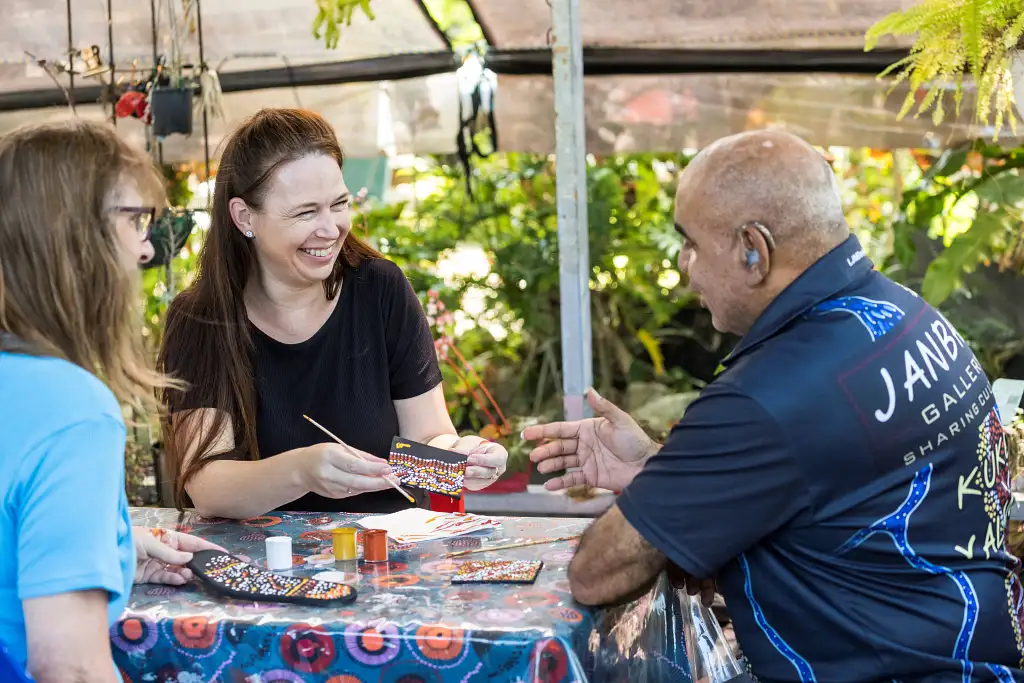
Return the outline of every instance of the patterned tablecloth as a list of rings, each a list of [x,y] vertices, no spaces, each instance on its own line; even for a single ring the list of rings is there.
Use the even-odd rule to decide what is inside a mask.
[[[465,559],[541,559],[545,566],[533,585],[451,585],[450,577],[460,560],[440,557],[451,550],[451,540],[391,548],[387,566],[351,562],[292,571],[306,575],[328,570],[347,572],[359,594],[356,603],[336,609],[222,600],[197,583],[179,588],[151,585],[136,586],[126,612],[111,631],[114,659],[127,683],[289,683],[305,681],[328,683],[418,683],[486,681],[490,683],[577,683],[581,681],[690,681],[681,632],[679,599],[664,579],[633,603],[609,610],[591,610],[572,601],[566,574],[575,541],[474,555]],[[174,529],[199,535],[257,563],[264,562],[267,535],[291,535],[296,559],[330,549],[330,525],[355,523],[359,516],[300,513],[258,517],[239,522],[205,518],[172,510],[141,508],[132,511],[135,525]],[[501,529],[472,535],[491,539],[568,536],[584,531],[590,519],[503,518]]]

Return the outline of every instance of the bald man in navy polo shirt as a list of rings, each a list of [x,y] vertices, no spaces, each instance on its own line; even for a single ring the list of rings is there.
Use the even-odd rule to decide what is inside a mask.
[[[824,682],[911,681],[1022,681],[1024,599],[1016,561],[1005,546],[1011,497],[1006,444],[989,381],[967,344],[943,316],[921,298],[877,272],[845,222],[834,174],[822,156],[799,138],[780,132],[759,131],[726,138],[703,150],[681,174],[674,215],[683,243],[678,263],[721,331],[743,335],[718,376],[689,407],[663,447],[651,442],[627,414],[592,392],[589,398],[598,418],[529,428],[526,439],[552,439],[530,454],[543,473],[575,468],[548,484],[552,490],[585,483],[622,492],[615,505],[589,528],[568,571],[574,597],[585,605],[614,602],[649,584],[662,570],[675,568],[696,579],[716,578],[752,673],[762,681]]]

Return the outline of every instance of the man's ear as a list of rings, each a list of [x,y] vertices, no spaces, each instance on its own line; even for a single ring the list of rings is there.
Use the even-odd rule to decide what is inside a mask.
[[[752,223],[742,227],[740,232],[741,258],[743,267],[745,271],[745,279],[748,286],[753,287],[759,285],[766,279],[771,267],[771,251],[764,235]]]
[[[243,199],[236,197],[229,200],[228,207],[232,221],[235,226],[244,236],[251,237],[255,236],[255,232],[252,225],[253,221],[253,216],[252,212]]]

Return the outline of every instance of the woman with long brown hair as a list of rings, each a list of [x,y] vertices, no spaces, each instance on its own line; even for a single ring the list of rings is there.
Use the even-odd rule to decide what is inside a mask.
[[[185,534],[131,528],[125,488],[125,425],[120,404],[134,404],[156,412],[153,389],[171,386],[168,380],[148,367],[139,324],[139,262],[152,257],[148,226],[163,201],[162,181],[147,157],[118,138],[111,126],[76,122],[17,131],[0,138],[0,501],[0,646],[17,668],[26,667],[38,683],[74,680],[86,683],[119,681],[111,656],[108,626],[123,612],[133,581],[184,584],[192,575],[184,566],[195,550],[218,547]]]
[[[386,459],[394,436],[470,454],[464,486],[477,490],[494,482],[504,469],[508,453],[500,446],[474,436],[459,438],[446,409],[434,346],[421,304],[401,270],[351,233],[351,196],[342,176],[343,154],[332,127],[316,113],[293,109],[265,109],[246,121],[226,142],[216,179],[211,221],[194,283],[171,304],[164,339],[162,369],[188,383],[185,392],[171,387],[164,392],[169,418],[165,428],[166,448],[177,474],[176,491],[180,507],[191,501],[201,514],[237,518],[260,515],[274,509],[387,513],[410,505],[384,478],[391,471]],[[302,416],[308,415],[345,442],[335,444]]]

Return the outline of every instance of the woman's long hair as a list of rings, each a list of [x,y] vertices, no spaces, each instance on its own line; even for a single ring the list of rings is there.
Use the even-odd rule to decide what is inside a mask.
[[[186,486],[201,469],[222,455],[212,451],[222,428],[231,420],[235,438],[234,456],[259,460],[255,421],[256,409],[253,346],[243,295],[249,276],[258,269],[255,247],[235,226],[229,211],[229,201],[237,197],[259,212],[279,166],[310,155],[321,154],[333,157],[341,168],[345,159],[333,129],[319,114],[299,109],[263,109],[244,123],[227,140],[216,177],[210,229],[198,260],[198,269],[192,286],[180,294],[169,307],[159,368],[169,370],[187,365],[190,385],[186,391],[169,389],[162,392],[168,415],[164,425],[165,447],[173,471],[179,473],[175,483],[175,500],[180,509],[187,502]],[[334,269],[323,285],[328,300],[337,296],[346,270],[358,265],[363,259],[379,257],[377,252],[350,233],[341,247]],[[187,408],[215,408],[215,420],[201,423],[201,413]],[[185,462],[190,440],[203,433],[194,455]]]
[[[103,379],[118,399],[154,413],[160,408],[153,391],[169,386],[168,380],[153,370],[143,345],[139,299],[141,289],[138,274],[127,272],[111,206],[120,183],[133,180],[142,196],[159,210],[166,202],[163,182],[147,155],[119,138],[111,126],[77,121],[25,128],[0,136],[0,350],[66,359]]]

